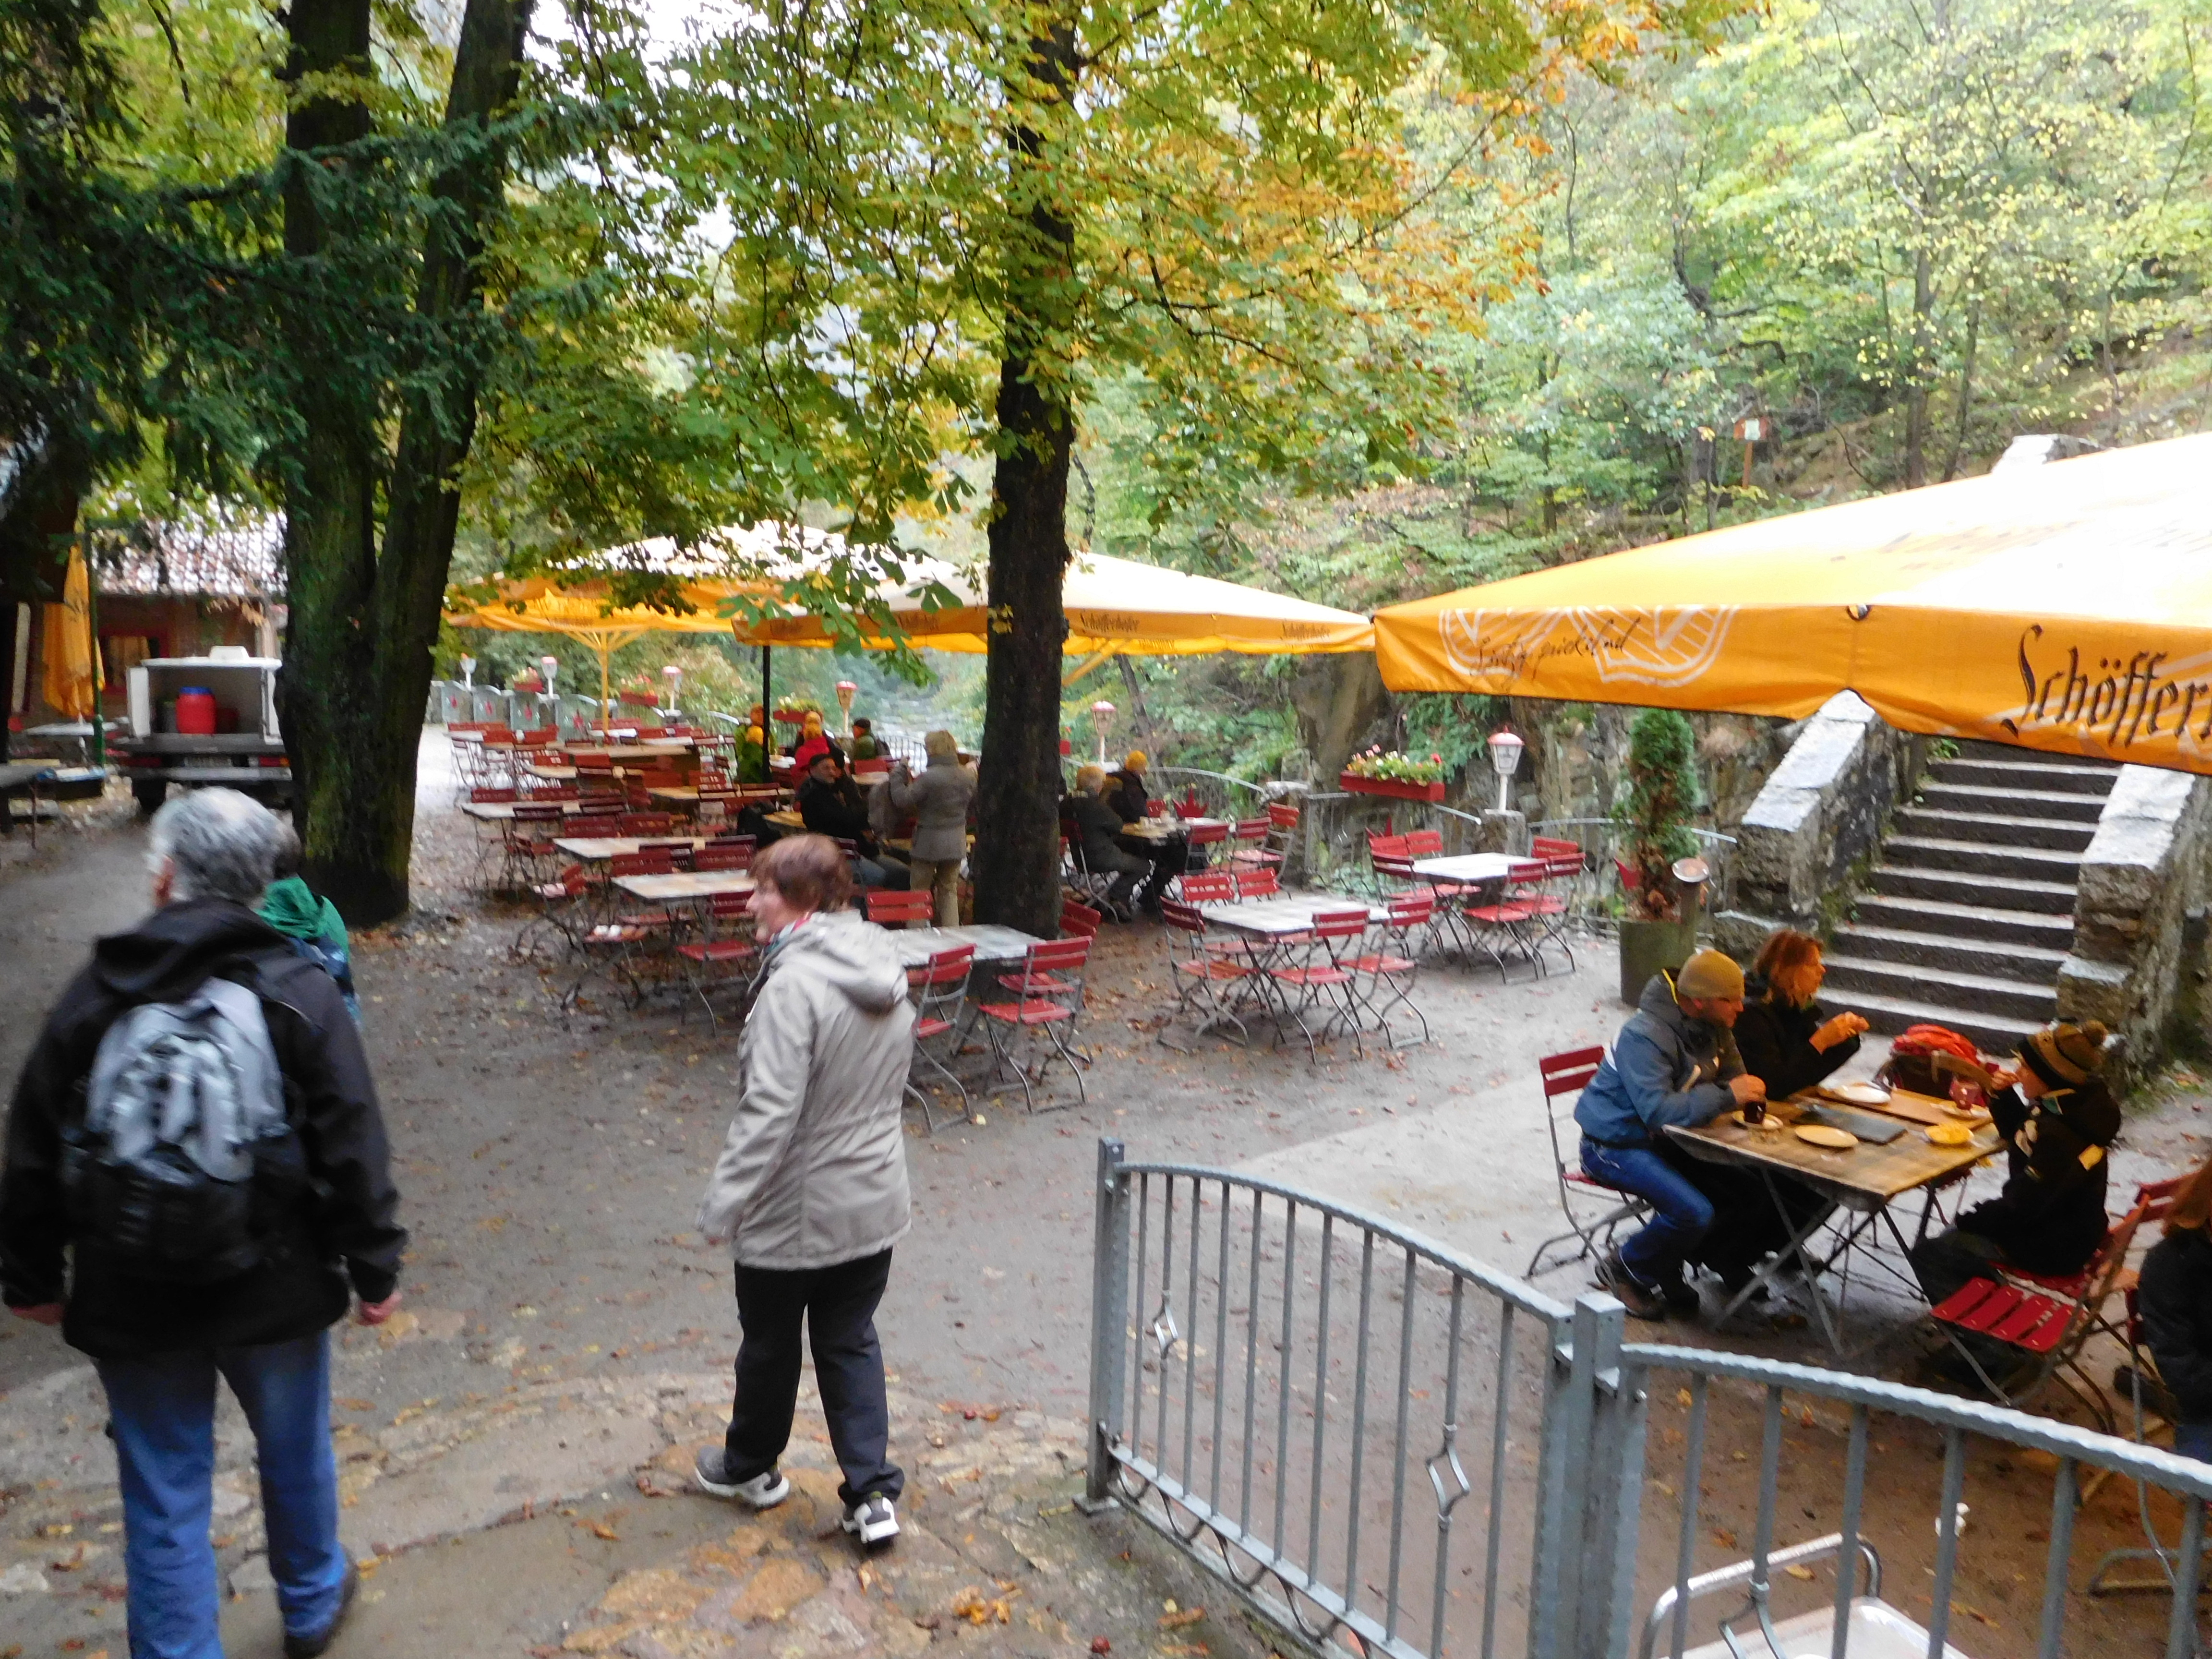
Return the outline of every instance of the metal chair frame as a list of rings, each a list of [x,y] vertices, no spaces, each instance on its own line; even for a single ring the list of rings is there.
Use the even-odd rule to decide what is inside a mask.
[[[927,1066],[955,1089],[962,1103],[961,1116],[966,1116],[971,1103],[965,1085],[947,1063],[956,1055],[973,969],[974,946],[963,945],[933,953],[926,962],[908,969],[909,994],[915,1005],[914,1062]],[[933,1135],[934,1123],[927,1096],[915,1080],[911,1063],[904,1090],[922,1109],[926,1133]],[[927,1045],[932,1039],[950,1036],[948,1052],[941,1057]]]
[[[1546,1253],[1571,1239],[1580,1242],[1579,1251],[1554,1266],[1582,1261],[1611,1248],[1613,1237],[1621,1225],[1641,1218],[1650,1210],[1646,1201],[1583,1173],[1578,1158],[1570,1165],[1562,1141],[1558,1100],[1580,1095],[1606,1058],[1601,1045],[1541,1057],[1539,1066],[1561,1208],[1570,1231],[1546,1239],[1537,1246],[1522,1276],[1533,1279],[1540,1273]],[[1577,1210],[1577,1200],[1600,1200],[1611,1206],[1604,1213],[1587,1221]]]
[[[1081,1062],[1073,1045],[1084,1002],[1084,984],[1091,939],[1079,938],[1034,943],[1026,951],[1012,1002],[989,1002],[981,1005],[993,1056],[992,1076],[998,1079],[1017,1056],[1021,1035],[1027,1033],[1033,1046],[1041,1033],[1053,1052],[1039,1059],[1036,1081],[1041,1082],[1045,1069],[1055,1057],[1066,1065],[1076,1083],[1078,1107],[1085,1103]],[[1032,1079],[1027,1067],[1016,1063],[1012,1072],[1024,1093],[1025,1108],[1033,1113],[1037,1109]]]

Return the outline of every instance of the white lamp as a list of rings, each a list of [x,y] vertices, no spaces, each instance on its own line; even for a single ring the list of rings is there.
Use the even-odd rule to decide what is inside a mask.
[[[557,659],[550,654],[541,656],[539,662],[544,695],[550,696],[555,696],[556,676],[558,665]]]
[[[835,692],[843,720],[845,735],[849,741],[851,735],[851,712],[857,692],[857,684],[849,680],[841,680],[836,683]]]
[[[465,654],[459,659],[459,665],[463,674],[465,689],[473,690],[473,672],[477,661],[473,656]]]
[[[1525,745],[1524,740],[1508,728],[1500,728],[1486,740],[1493,769],[1498,778],[1498,809],[1501,812],[1509,810],[1510,782],[1517,771]]]
[[[677,710],[683,672],[679,665],[672,664],[664,666],[662,672],[666,682],[667,692],[667,712],[672,715]]]
[[[1107,746],[1116,712],[1115,707],[1112,702],[1102,699],[1093,703],[1091,708],[1097,744],[1097,763],[1103,766],[1107,763]]]

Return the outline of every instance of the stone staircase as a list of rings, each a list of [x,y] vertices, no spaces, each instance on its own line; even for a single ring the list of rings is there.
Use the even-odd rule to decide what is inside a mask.
[[[2119,769],[2110,764],[2071,760],[1993,744],[1970,743],[1954,758],[1933,763],[1915,801],[1898,810],[1876,866],[1828,947],[1825,1004],[1863,1013],[1877,1033],[1893,1034],[1928,1020],[1958,1030],[1992,1054],[2009,1054],[2022,1036],[2054,1017],[2058,968],[2071,947],[2078,868]]]

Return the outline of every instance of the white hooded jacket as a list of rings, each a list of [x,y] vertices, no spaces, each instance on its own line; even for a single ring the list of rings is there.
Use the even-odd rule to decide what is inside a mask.
[[[697,1216],[703,1233],[731,1239],[736,1261],[748,1267],[786,1270],[819,1268],[864,1258],[889,1249],[909,1230],[910,1203],[902,1120],[902,1091],[911,1057],[914,1019],[904,969],[884,933],[851,912],[817,913],[777,936],[769,947],[765,981],[745,1021],[738,1048],[738,1106]]]

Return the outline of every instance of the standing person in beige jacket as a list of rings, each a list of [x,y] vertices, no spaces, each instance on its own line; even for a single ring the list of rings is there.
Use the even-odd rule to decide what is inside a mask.
[[[790,1485],[776,1467],[793,1427],[805,1320],[832,1447],[843,1473],[844,1529],[871,1548],[894,1539],[903,1473],[888,1459],[888,1414],[884,1362],[872,1317],[888,1280],[892,1248],[911,1224],[901,1102],[912,1052],[914,1017],[904,970],[884,935],[848,908],[852,881],[845,856],[829,838],[804,834],[776,842],[756,860],[752,915],[766,948],[765,976],[740,1038],[738,1106],[697,1218],[705,1236],[732,1242],[741,1337],[732,1414],[724,1445],[701,1450],[695,1470],[702,1489],[763,1510],[783,1500]]]
[[[884,787],[895,811],[913,813],[917,822],[910,854],[911,890],[934,892],[934,920],[940,927],[959,926],[957,874],[967,851],[967,827],[970,804],[976,787],[976,774],[960,762],[956,738],[949,730],[935,730],[924,738],[928,765],[919,777],[911,775],[903,763],[895,764]]]

